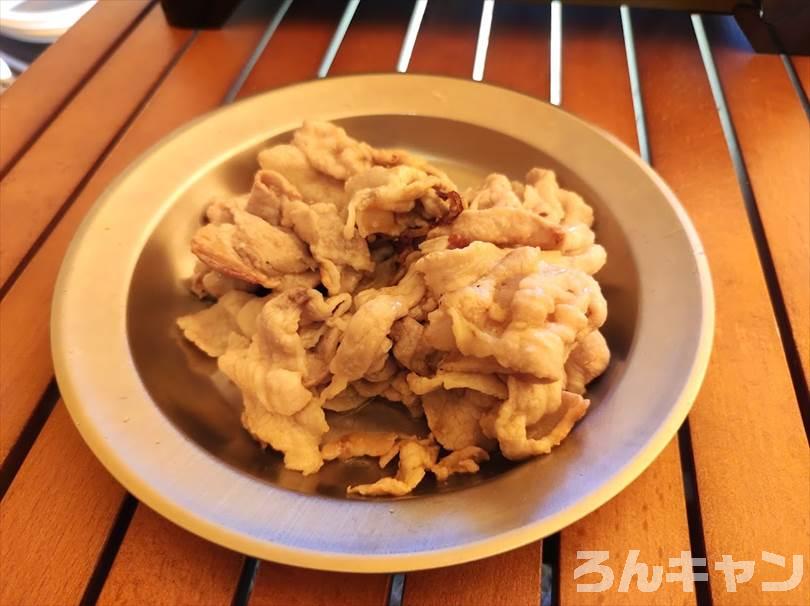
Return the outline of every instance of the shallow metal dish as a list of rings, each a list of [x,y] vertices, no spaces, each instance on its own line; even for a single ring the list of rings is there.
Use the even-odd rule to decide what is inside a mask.
[[[185,528],[222,545],[261,558],[312,568],[363,572],[402,571],[454,564],[499,553],[551,534],[599,507],[639,475],[672,438],[695,398],[709,358],[715,311],[707,263],[696,233],[672,192],[635,154],[607,134],[554,107],[517,93],[468,81],[428,76],[374,75],[312,81],[256,96],[201,118],[152,148],[107,190],[83,224],[65,260],[56,289],[52,322],[53,351],[58,382],[71,414],[85,440],[112,474],[140,500]],[[444,167],[462,187],[495,170],[519,179],[534,165],[555,168],[563,185],[582,194],[596,208],[597,238],[609,251],[608,265],[598,276],[610,305],[605,333],[613,353],[612,365],[590,391],[592,409],[563,445],[550,455],[513,466],[504,462],[488,465],[483,473],[440,490],[430,483],[411,499],[357,500],[343,498],[344,484],[373,476],[372,465],[332,465],[309,479],[282,469],[277,455],[261,452],[238,425],[239,400],[204,357],[180,342],[173,327],[174,318],[198,305],[181,284],[193,265],[187,244],[211,193],[247,191],[255,167],[255,151],[271,140],[284,139],[305,118],[335,120],[374,145],[404,147],[426,155]],[[375,415],[374,422],[399,423],[403,419],[395,409]],[[358,421],[352,417],[338,420],[344,426]]]

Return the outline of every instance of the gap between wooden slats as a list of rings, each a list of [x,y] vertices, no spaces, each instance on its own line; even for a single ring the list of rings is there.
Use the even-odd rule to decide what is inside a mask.
[[[472,74],[482,2],[465,0],[441,0],[428,2],[423,19],[419,35],[415,44],[408,71],[412,73],[431,73],[469,78]]]
[[[541,543],[533,543],[524,547],[479,561],[457,566],[410,573],[406,575],[402,602],[402,606],[540,606],[540,595]]]
[[[314,77],[329,44],[344,7],[343,3],[299,2],[293,4],[288,15],[275,34],[249,76],[239,96],[256,93],[266,89]],[[350,604],[383,606],[387,603],[390,585],[390,574],[356,575],[305,570],[262,561],[240,581],[240,597],[252,605],[327,604]],[[384,7],[361,3],[331,64],[330,75],[359,71],[376,71],[393,70],[405,31],[409,13],[400,2]],[[310,41],[306,47],[300,46],[303,39]],[[317,20],[313,18],[313,11],[319,11]],[[253,582],[252,590],[246,586]]]
[[[76,586],[68,589],[78,594],[94,567],[123,500],[123,490],[99,467],[76,433],[60,404],[57,409],[59,422],[50,418],[0,506],[4,518],[25,519],[32,516],[50,523],[21,523],[15,528],[39,527],[38,540],[3,545],[11,555],[24,548],[27,557],[4,557],[4,562],[15,561],[14,576],[39,575],[44,572],[55,584],[42,587],[43,603],[69,603],[77,600],[61,599],[55,582],[69,570]],[[235,15],[236,27],[202,32],[157,91],[152,100],[92,178],[4,300],[4,309],[7,302],[43,299],[41,286],[53,283],[66,245],[82,216],[103,189],[127,164],[159,137],[219,103],[263,31],[266,22],[247,19],[251,14],[242,9]],[[160,533],[150,533],[156,525],[147,518],[151,511],[138,512],[125,537],[120,560],[116,558],[102,601],[112,595],[117,603],[144,603],[138,598],[145,595],[181,598],[182,592],[204,591],[208,596],[221,595],[225,603],[229,602],[240,572],[241,556],[192,537],[178,527],[167,523]],[[37,501],[34,489],[46,485],[48,490],[71,495],[77,482],[94,497],[91,502],[79,502],[66,506],[60,501]],[[47,325],[47,300],[30,314],[23,306],[14,306],[13,325]],[[46,355],[29,360],[38,369],[37,376],[51,375],[46,333],[37,345]],[[97,566],[110,566],[119,544],[107,545]],[[63,457],[58,445],[76,442],[80,456]],[[61,471],[55,478],[43,477],[44,469]],[[196,541],[193,560],[183,549]],[[138,557],[144,549],[150,549],[155,558]],[[70,557],[80,559],[79,565],[64,566]],[[199,80],[201,66],[205,66],[206,80]],[[25,533],[18,532],[20,542],[26,539]],[[171,582],[171,593],[162,585]],[[186,569],[177,568],[186,561]],[[71,468],[64,469],[66,460]]]
[[[807,445],[744,206],[688,16],[641,11],[634,14],[641,85],[648,112],[648,126],[655,167],[679,195],[700,233],[713,274],[717,309],[714,348],[704,386],[689,418],[699,497],[709,561],[711,600],[714,605],[762,602],[760,581],[775,580],[779,568],[760,562],[763,550],[785,555],[802,554],[807,562],[810,505],[805,483],[810,472]],[[754,579],[737,587],[737,593],[726,593],[724,577],[712,564],[724,555],[757,562]],[[770,604],[803,604],[810,582],[806,576],[801,587],[792,592],[766,594]]]
[[[640,561],[653,565],[668,565],[668,558],[690,548],[681,466],[677,440],[673,440],[647,470],[626,489],[596,511],[561,532],[560,577],[560,603],[581,605],[596,604],[695,604],[694,595],[685,594],[669,583],[653,594],[642,594],[634,584],[628,592],[618,592],[621,568],[630,550],[638,549]],[[563,9],[562,86],[562,107],[605,129],[634,149],[638,149],[638,137],[619,10],[615,8],[567,7]],[[598,575],[587,575],[574,580],[574,569],[584,562],[575,557],[578,550],[607,551],[610,555],[608,562],[615,572],[616,580],[609,590],[599,593],[577,593],[576,584],[598,582]]]
[[[46,276],[39,275],[36,270],[15,274],[15,278],[24,276],[27,286],[19,290],[16,279],[6,285],[0,306],[0,371],[4,379],[0,384],[0,463],[18,439],[52,376],[49,345],[48,321],[51,293],[48,289],[53,285],[65,243],[58,256],[51,259]],[[143,64],[135,51],[142,52],[143,48],[135,45],[132,52],[123,47],[107,62],[98,75],[102,82],[94,84],[91,93],[80,92],[77,96],[78,110],[71,103],[32,148],[31,154],[22,159],[0,185],[0,209],[4,216],[19,206],[18,219],[1,222],[6,231],[34,234],[33,227],[26,230],[25,226],[41,224],[45,217],[30,210],[42,201],[74,200],[92,175],[64,174],[53,168],[43,179],[43,166],[64,167],[64,157],[73,155],[72,144],[80,144],[77,129],[88,127],[87,117],[76,113],[87,112],[92,116],[97,113],[96,104],[102,101],[98,96],[110,87],[120,84],[115,76],[107,73],[108,69],[129,70],[122,62],[126,58],[137,64]],[[191,34],[169,34],[159,7],[155,7],[130,38],[143,44],[154,36],[156,40],[153,51],[156,57],[148,63],[144,79],[134,78],[126,91],[138,86],[145,90],[136,100],[120,103],[131,110],[130,115],[119,115],[121,122],[108,120],[108,126],[125,127],[141,109],[152,92],[185,49]],[[62,223],[54,221],[45,233],[34,236],[38,245],[26,259],[26,268],[39,256],[40,245],[51,240],[52,231]],[[106,136],[105,148],[87,169],[94,173],[103,157],[118,140],[121,132]],[[3,239],[0,243],[0,250],[7,261],[7,245],[15,249],[15,244]],[[71,161],[72,171],[79,170],[80,163]],[[70,206],[64,205],[61,210],[69,212]],[[41,147],[57,143],[53,149]],[[59,184],[69,189],[57,191]]]
[[[60,401],[55,408],[0,504],[0,604],[78,604],[94,567],[97,554],[101,551],[125,494],[123,489],[103,468],[86,446],[73,425],[64,405]]]
[[[779,56],[754,53],[732,18],[716,16],[705,18],[713,55],[736,136],[734,146],[740,153],[742,175],[738,174],[749,211],[749,218],[760,245],[760,258],[767,277],[771,278],[769,288],[794,386],[801,408],[806,431],[810,426],[810,407],[807,380],[810,375],[810,222],[810,124]]]
[[[18,77],[13,86],[0,96],[0,114],[3,118],[3,127],[0,131],[0,178],[2,178],[48,124],[72,99],[79,90],[137,25],[155,0],[132,0],[125,2],[101,2],[40,55],[31,67]],[[47,86],[42,86],[42,81],[47,81]]]
[[[247,78],[237,97],[240,98],[291,83],[315,78],[325,52],[331,40],[339,19],[345,7],[345,3],[328,0],[295,0],[291,6],[287,14]]]
[[[542,542],[537,542],[519,549],[480,561],[441,569],[408,573],[405,577],[401,600],[403,606],[442,604],[449,606],[464,604],[497,604],[536,605],[540,603],[541,586]],[[491,31],[483,78],[506,85],[517,84],[520,90],[544,96],[548,89],[547,64],[547,7],[522,7],[496,3],[492,17]],[[409,71],[437,73],[467,77],[471,76],[481,13],[481,3],[446,3],[428,2],[420,33],[415,45]]]
[[[0,225],[0,284],[5,289],[12,274],[53,226],[53,221],[66,210],[78,190],[97,166],[118,134],[191,37],[191,32],[172,29],[168,25],[160,7],[156,5],[120,47],[109,58],[90,81],[85,84],[72,101],[55,119],[0,182],[0,212],[4,218]]]
[[[801,87],[805,97],[810,97],[810,56],[791,56],[790,59],[795,69]]]

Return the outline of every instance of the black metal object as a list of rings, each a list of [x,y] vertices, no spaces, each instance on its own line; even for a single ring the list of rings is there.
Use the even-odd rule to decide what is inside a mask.
[[[570,0],[569,4],[612,6],[625,4],[631,7],[686,11],[693,13],[717,13],[733,15],[756,52],[810,55],[810,0],[583,0]],[[218,28],[224,24],[241,0],[160,0],[168,20],[173,26],[187,28]],[[548,3],[548,0],[522,0],[527,2]],[[383,2],[388,0],[366,0],[368,1]]]
[[[225,23],[241,0],[160,0],[164,12],[169,23],[174,26],[184,28],[204,29],[211,28],[219,28]]]

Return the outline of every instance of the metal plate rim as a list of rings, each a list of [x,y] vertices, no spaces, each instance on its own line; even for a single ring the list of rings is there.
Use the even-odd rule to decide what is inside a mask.
[[[98,225],[99,217],[121,187],[168,145],[199,127],[250,103],[255,104],[265,98],[286,94],[291,90],[313,95],[335,86],[336,80],[343,87],[367,88],[382,87],[398,82],[397,86],[453,91],[454,95],[483,94],[551,107],[538,100],[494,86],[438,76],[377,75],[373,76],[350,76],[298,84],[255,96],[206,115],[179,129],[148,150],[105,191],[80,227],[65,258],[56,286],[52,311],[52,347],[56,375],[67,407],[82,436],[107,469],[131,492],[149,506],[184,528],[215,542],[249,555],[303,567],[350,572],[389,572],[414,570],[456,564],[489,556],[524,545],[561,529],[592,511],[614,496],[640,474],[665,447],[685,418],[696,396],[707,367],[714,327],[714,300],[708,264],[696,231],[678,200],[662,179],[631,150],[613,137],[557,108],[552,109],[566,120],[573,120],[608,141],[653,183],[676,216],[689,242],[695,263],[701,300],[699,338],[688,375],[684,379],[684,387],[665,418],[637,455],[612,476],[610,481],[558,514],[490,537],[456,546],[413,553],[351,554],[301,548],[261,539],[208,519],[187,505],[155,488],[149,478],[143,478],[134,464],[121,457],[109,435],[120,431],[95,426],[93,387],[83,383],[76,361],[76,343],[69,319],[80,313],[74,287],[80,283],[82,250],[102,226]]]

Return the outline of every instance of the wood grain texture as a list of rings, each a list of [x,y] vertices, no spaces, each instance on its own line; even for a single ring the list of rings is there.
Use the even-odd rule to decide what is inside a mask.
[[[4,457],[52,375],[48,339],[48,316],[53,283],[65,250],[80,220],[107,184],[141,152],[180,125],[219,104],[260,37],[273,6],[256,0],[234,14],[235,25],[200,33],[155,94],[152,100],[110,153],[0,304],[2,321],[2,418],[0,425]],[[193,537],[170,525],[152,537],[158,523],[139,510],[122,543],[122,559],[116,561],[102,597],[116,602],[155,603],[154,599],[139,601],[140,596],[167,595],[166,579],[155,570],[171,576],[171,596],[190,595],[204,588],[210,597],[228,595],[223,604],[229,601],[238,576],[241,558],[219,547]],[[89,453],[84,457],[64,456],[58,445],[70,440],[75,432],[68,419],[51,431],[42,432],[24,465],[37,461],[37,465],[68,475],[102,474],[107,477]],[[52,511],[53,523],[42,529],[43,540],[58,541],[59,524],[96,525],[103,538],[124,492],[110,480],[114,495],[103,498],[117,501],[116,507],[110,507],[110,520],[98,520],[87,516],[81,507],[72,506]],[[16,565],[25,573],[35,577],[37,562],[33,557]],[[18,499],[32,501],[36,497],[31,486]],[[51,600],[40,603],[72,603],[58,594]],[[153,550],[148,562],[139,554],[145,547]],[[43,597],[54,591],[56,580],[43,589]],[[76,583],[85,583],[87,574],[76,572]],[[137,588],[129,584],[130,579],[138,579]],[[24,473],[25,465],[11,490]],[[18,532],[21,542],[27,533]],[[206,79],[198,76],[205,69]],[[24,582],[19,591],[27,589]]]
[[[139,505],[124,538],[99,600],[101,605],[182,604],[205,605],[230,604],[241,572],[243,556],[199,538],[172,524],[143,505]],[[227,91],[234,78],[257,44],[277,3],[266,3],[262,0],[251,0],[240,7],[223,29],[202,32],[156,93],[150,104],[122,141],[122,150],[133,149],[140,144],[146,145],[177,125],[217,106]],[[204,80],[196,77],[205,68],[208,76]]]
[[[109,0],[99,3],[53,44],[46,49],[0,98],[0,115],[4,125],[0,132],[0,175],[6,174],[10,164],[32,141],[42,129],[105,59],[110,50],[126,35],[129,28],[153,0]]]
[[[294,3],[252,71],[238,97],[261,92],[268,89],[314,78],[345,5],[341,2],[310,1]],[[250,605],[307,606],[355,606],[384,606],[388,596],[389,575],[356,575],[313,571],[264,562],[259,567],[250,601]],[[332,74],[394,69],[407,19],[401,24],[387,23],[380,33],[380,48],[371,22],[378,18],[381,7],[364,8],[362,2],[333,64]],[[362,46],[373,41],[376,52],[370,53]]]
[[[389,0],[385,2],[361,2],[330,69],[330,75],[394,71],[403,41],[413,6],[413,0]]]
[[[240,98],[270,89],[300,81],[314,79],[341,15],[345,7],[345,3],[328,0],[300,0],[294,2],[251,72],[238,95]]]
[[[785,580],[789,573],[761,561],[762,550],[788,556],[801,553],[808,562],[810,496],[807,489],[810,465],[806,440],[743,203],[688,16],[676,14],[666,16],[640,12],[635,24],[642,91],[646,102],[650,140],[656,168],[671,185],[689,213],[701,237],[712,270],[716,301],[716,330],[712,357],[703,387],[690,416],[698,490],[708,558],[711,565],[726,553],[735,559],[756,561],[755,576],[732,593],[726,591],[723,574],[710,565],[710,586],[713,604],[801,604],[810,602],[810,578],[805,574],[802,584],[791,592],[761,592],[760,582]]]
[[[106,148],[178,53],[191,35],[189,30],[176,30],[169,27],[159,6],[155,6],[131,34],[126,43],[119,47],[13,167],[0,184],[0,284],[4,284],[35,242],[104,153]]]
[[[496,3],[494,7],[492,26],[484,74],[484,81],[513,89],[546,100],[549,94],[549,46],[550,12],[548,5],[521,3]]]
[[[84,443],[73,424],[64,406],[60,401],[46,423],[37,441],[21,467],[0,505],[0,604],[7,606],[78,604],[124,495],[124,491],[102,467]]]
[[[715,60],[762,221],[806,377],[810,378],[810,124],[779,56],[753,53],[732,17],[716,17],[706,19]]]
[[[437,604],[448,606],[459,604],[538,604],[540,592],[541,546],[539,542],[506,554],[469,564],[432,571],[409,573],[406,577],[403,605],[411,606]],[[497,2],[493,14],[493,37],[485,71],[486,80],[537,95],[547,95],[547,72],[538,64],[544,61],[543,18],[548,9],[541,7],[500,6]],[[411,60],[409,71],[464,77],[471,77],[481,11],[481,2],[429,2]],[[531,24],[541,27],[536,34],[540,41],[531,38]],[[512,29],[519,21],[528,20],[528,27]]]
[[[98,601],[101,606],[127,606],[187,604],[197,606],[230,605],[239,577],[244,556],[216,546],[178,527],[143,505],[138,506]]]
[[[640,549],[639,560],[652,565],[667,566],[669,557],[689,548],[689,537],[677,439],[673,439],[654,463],[625,490],[587,517],[561,532],[560,597],[562,604],[574,603],[578,605],[603,604],[619,605],[652,604],[670,605],[695,603],[694,594],[685,594],[675,585],[665,584],[656,593],[642,594],[634,583],[627,592],[618,592],[622,568],[630,549]],[[618,9],[601,9],[565,7],[563,13],[563,76],[562,107],[608,131],[633,149],[637,149],[637,136],[624,46]],[[578,550],[601,550],[610,552],[609,564],[617,576],[610,590],[600,593],[577,593],[576,584],[598,582],[600,575],[587,575],[574,580],[574,571],[582,562],[575,557]]]
[[[0,303],[0,406],[0,461],[4,460],[51,379],[53,373],[49,345],[49,317],[53,285],[66,249],[83,216],[111,181],[138,155],[160,138],[189,120],[216,107],[220,103],[238,72],[252,51],[264,25],[275,5],[260,3],[260,15],[255,15],[256,9],[246,15],[241,11],[234,16],[247,19],[243,24],[238,18],[233,27],[202,32],[158,89],[150,102],[98,168]]]
[[[457,566],[409,573],[406,578],[402,602],[403,606],[537,606],[540,602],[540,572],[542,561],[542,547],[540,541],[512,551],[483,560]]]
[[[263,561],[259,566],[253,591],[249,601],[249,606],[386,606],[389,590],[389,575],[377,574],[350,574],[319,571],[296,568]]]
[[[413,51],[408,71],[412,73],[431,73],[468,78],[472,75],[478,29],[480,20],[482,3],[478,1],[462,0],[444,0],[440,2],[428,2],[420,30]]]

